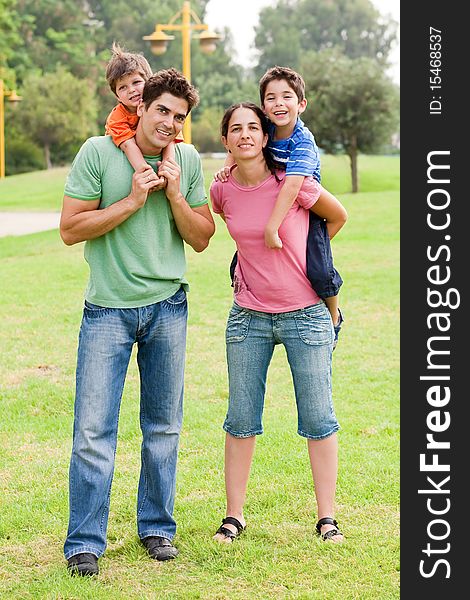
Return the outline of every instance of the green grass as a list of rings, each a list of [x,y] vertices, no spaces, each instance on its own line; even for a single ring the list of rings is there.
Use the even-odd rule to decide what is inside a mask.
[[[69,167],[53,168],[48,171],[39,171],[8,177],[0,181],[0,211],[60,211],[61,207],[65,181]],[[360,155],[358,164],[360,192],[370,191],[399,190],[399,157],[373,156]],[[322,184],[330,191],[335,194],[341,194],[348,193],[351,189],[350,167],[348,157],[325,155],[322,158]],[[223,159],[204,158],[203,162],[206,184],[208,185],[212,179],[214,172],[222,166]]]
[[[224,515],[223,452],[224,434],[221,427],[227,404],[227,381],[224,351],[224,325],[231,300],[228,267],[234,246],[221,220],[217,218],[217,231],[207,250],[199,255],[188,249],[189,324],[184,423],[181,439],[175,512],[178,528],[175,542],[181,552],[177,560],[160,564],[147,558],[136,537],[135,508],[139,463],[138,376],[133,356],[123,398],[108,533],[108,548],[101,562],[101,575],[94,581],[68,577],[62,551],[68,516],[67,495],[68,463],[71,445],[76,347],[87,268],[83,258],[83,244],[65,248],[55,230],[21,237],[0,238],[2,283],[0,360],[0,597],[16,599],[179,599],[238,600],[270,598],[387,600],[399,597],[399,200],[397,190],[383,191],[383,181],[398,180],[398,161],[390,159],[395,166],[371,176],[371,186],[381,190],[339,196],[349,212],[349,221],[333,243],[335,262],[344,280],[340,298],[346,320],[333,361],[334,406],[342,428],[339,433],[340,457],[336,515],[347,538],[342,546],[323,543],[314,535],[316,512],[305,441],[296,434],[296,415],[291,378],[283,349],[278,346],[269,373],[264,422],[265,434],[259,437],[246,502],[247,531],[231,546],[220,546],[210,539]]]

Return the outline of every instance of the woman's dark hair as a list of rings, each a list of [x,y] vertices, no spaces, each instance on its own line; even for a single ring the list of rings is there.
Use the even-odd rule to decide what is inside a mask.
[[[223,115],[220,128],[221,136],[227,138],[229,122],[236,109],[245,108],[253,111],[258,118],[261,124],[263,133],[268,135],[268,121],[260,107],[253,103],[249,102],[243,102],[234,104],[227,108]],[[267,167],[275,177],[279,180],[276,173],[276,166],[272,157],[267,147],[263,147],[263,154]]]

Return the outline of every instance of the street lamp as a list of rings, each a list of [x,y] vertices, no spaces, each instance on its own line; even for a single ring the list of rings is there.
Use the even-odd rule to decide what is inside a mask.
[[[191,31],[202,31],[196,38],[200,41],[201,52],[209,54],[216,50],[216,44],[217,40],[221,39],[221,36],[209,30],[209,26],[201,22],[199,18],[190,7],[190,2],[185,0],[181,10],[176,13],[170,20],[168,24],[156,24],[154,33],[142,38],[151,42],[151,50],[154,54],[159,55],[163,54],[167,49],[168,42],[174,39],[174,36],[165,34],[165,30],[170,31],[182,31],[182,73],[190,82],[191,76],[191,48],[190,44],[191,38]],[[191,113],[186,118],[183,130],[184,141],[191,144]],[[175,22],[181,17],[181,25]]]
[[[5,90],[4,83],[2,79],[0,79],[0,179],[5,178],[5,145],[4,124],[5,120],[4,109],[4,100],[6,96],[9,102],[15,103],[14,105],[22,99],[21,97],[17,95],[15,90],[9,91]]]

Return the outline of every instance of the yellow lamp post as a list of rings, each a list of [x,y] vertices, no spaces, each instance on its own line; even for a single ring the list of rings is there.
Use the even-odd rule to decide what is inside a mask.
[[[15,90],[9,91],[5,90],[4,83],[2,79],[0,79],[0,179],[5,178],[5,145],[4,124],[5,120],[4,107],[4,103],[5,97],[8,98],[9,102],[18,103],[22,98],[17,95]]]
[[[154,33],[142,38],[151,42],[151,51],[157,55],[161,55],[166,51],[168,42],[174,39],[174,36],[165,34],[165,31],[182,31],[182,73],[190,82],[191,78],[191,31],[202,31],[197,37],[200,42],[201,51],[208,54],[212,53],[216,47],[216,43],[221,37],[221,36],[209,30],[209,26],[201,22],[199,18],[190,7],[190,2],[185,0],[181,10],[176,13],[170,20],[168,24],[156,24]],[[191,144],[191,113],[186,118],[183,130],[183,135],[186,142]],[[180,19],[181,23],[175,22]]]

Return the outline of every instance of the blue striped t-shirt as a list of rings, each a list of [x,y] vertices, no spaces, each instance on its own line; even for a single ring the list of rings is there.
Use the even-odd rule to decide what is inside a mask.
[[[293,132],[289,138],[278,140],[273,140],[274,132],[274,126],[270,121],[269,126],[269,135],[268,148],[278,168],[285,170],[287,175],[313,176],[319,182],[321,181],[320,168],[320,158],[318,148],[313,135],[299,117]]]

